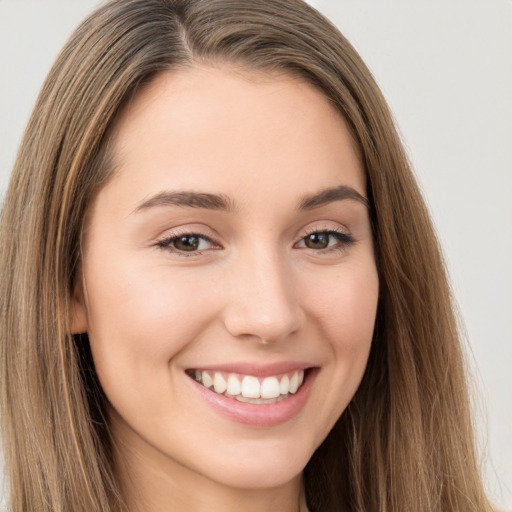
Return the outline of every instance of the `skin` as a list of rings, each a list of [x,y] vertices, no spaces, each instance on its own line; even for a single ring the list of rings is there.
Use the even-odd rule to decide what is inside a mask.
[[[365,196],[366,186],[360,157],[343,119],[321,93],[301,80],[285,75],[245,71],[226,66],[196,67],[160,75],[136,96],[118,119],[114,132],[114,152],[118,170],[92,203],[82,266],[82,278],[74,297],[74,332],[88,332],[98,376],[111,405],[110,420],[117,447],[118,472],[130,510],[163,511],[266,511],[297,512],[303,468],[353,397],[363,375],[371,345],[378,295],[378,282],[367,206],[353,198],[334,200],[307,210],[297,209],[303,197],[343,185]],[[273,427],[242,424],[222,415],[202,398],[185,370],[243,361],[261,365],[300,360],[318,369],[304,408],[289,420]],[[221,194],[234,207],[229,211],[174,205],[139,206],[164,190]],[[193,232],[202,236],[200,250],[185,253],[163,240]],[[309,247],[311,231],[323,232],[328,248]],[[343,232],[355,240],[349,244],[331,232]]]

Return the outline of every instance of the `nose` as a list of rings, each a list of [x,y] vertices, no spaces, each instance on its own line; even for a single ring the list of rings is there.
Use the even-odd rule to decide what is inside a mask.
[[[232,336],[240,338],[256,339],[265,344],[274,343],[285,339],[300,329],[303,317],[295,288],[291,269],[287,268],[285,259],[276,254],[269,254],[259,251],[247,257],[241,257],[226,284],[229,288],[229,302],[226,306],[224,320],[226,328]]]

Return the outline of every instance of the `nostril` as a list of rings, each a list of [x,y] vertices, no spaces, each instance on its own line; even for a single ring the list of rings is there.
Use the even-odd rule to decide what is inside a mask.
[[[224,321],[227,331],[233,336],[237,338],[250,340],[253,339],[264,345],[269,345],[284,340],[299,330],[301,323],[301,314],[297,311],[285,311],[281,308],[276,310],[274,315],[267,314],[265,315],[245,310],[231,311],[227,314]]]

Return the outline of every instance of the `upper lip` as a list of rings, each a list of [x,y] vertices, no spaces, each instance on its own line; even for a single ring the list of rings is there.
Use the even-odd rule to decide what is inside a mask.
[[[268,377],[300,370],[303,370],[317,366],[308,362],[286,361],[261,365],[249,362],[228,363],[209,365],[200,365],[193,367],[187,369],[190,370],[195,370],[230,373],[235,373],[245,375],[249,375],[257,377]]]

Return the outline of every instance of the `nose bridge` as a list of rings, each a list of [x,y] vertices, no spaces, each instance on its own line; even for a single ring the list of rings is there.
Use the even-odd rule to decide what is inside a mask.
[[[300,322],[300,315],[298,303],[293,287],[293,278],[291,269],[287,267],[285,258],[281,255],[276,247],[269,244],[260,244],[247,253],[241,254],[233,268],[232,277],[229,281],[230,291],[230,303],[227,308],[225,322],[227,328],[233,336],[253,336],[267,343],[274,342],[284,338],[298,329]]]

